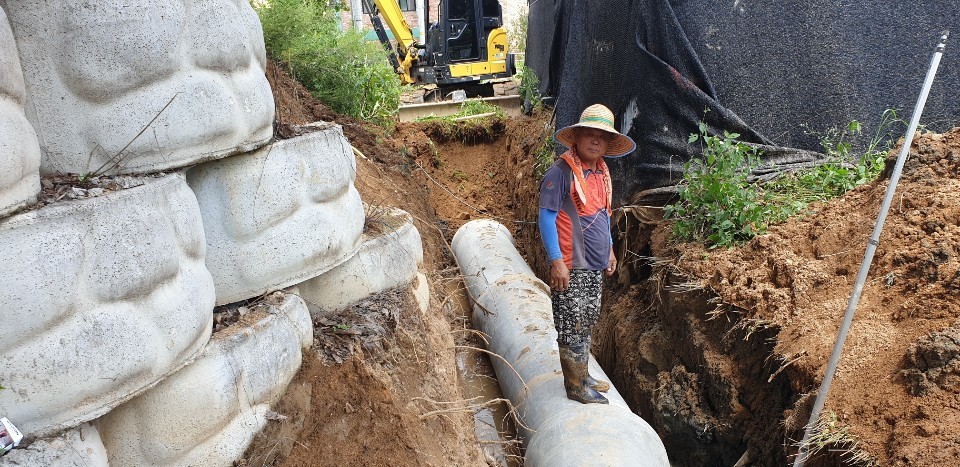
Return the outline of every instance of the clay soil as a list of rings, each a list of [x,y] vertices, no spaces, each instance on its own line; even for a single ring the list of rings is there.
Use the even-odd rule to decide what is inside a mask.
[[[941,135],[925,134],[915,140],[885,226],[825,408],[847,427],[851,439],[859,443],[857,450],[881,465],[955,465],[960,459],[960,360],[955,339],[929,340],[930,333],[946,331],[955,335],[960,316],[960,129]],[[825,369],[889,180],[885,178],[855,190],[840,199],[814,207],[810,215],[792,220],[739,249],[711,252],[687,245],[677,247],[678,268],[717,293],[723,302],[730,305],[741,327],[776,329],[776,342],[773,349],[781,374],[799,395],[815,391]],[[802,399],[796,413],[783,417],[790,435],[795,436],[810,414]]]
[[[829,358],[889,180],[889,172],[879,180],[849,192],[841,198],[813,206],[807,215],[795,218],[738,248],[709,251],[698,245],[671,243],[670,224],[659,221],[657,209],[641,208],[621,217],[620,228],[628,233],[634,262],[632,280],[613,291],[616,299],[601,324],[602,362],[614,367],[637,411],[657,427],[677,465],[731,465],[739,460],[755,465],[782,465],[792,461]],[[960,167],[960,128],[944,134],[924,134],[915,140],[882,235],[821,420],[827,423],[819,453],[807,465],[956,465],[960,460]]]
[[[821,205],[737,249],[715,250],[672,242],[658,207],[635,207],[616,211],[615,245],[623,266],[619,277],[606,285],[604,311],[595,334],[594,353],[632,408],[659,431],[674,465],[783,465],[791,461],[822,375],[887,184],[887,176]],[[457,269],[447,244],[459,226],[475,218],[495,218],[512,230],[521,252],[541,275],[544,267],[535,228],[536,200],[533,153],[551,133],[548,114],[453,128],[436,122],[401,124],[389,131],[341,116],[312,99],[301,86],[271,63],[267,73],[277,99],[277,136],[296,134],[296,126],[319,120],[337,122],[358,152],[356,185],[369,210],[392,205],[411,213],[424,241],[425,270],[434,299],[425,313],[399,292],[372,298],[371,302],[316,323],[317,344],[276,412],[289,418],[271,423],[248,456],[248,465],[494,465],[475,440],[473,414],[457,376],[456,351],[480,344],[470,337],[467,312],[450,294],[458,287]],[[915,140],[824,412],[833,422],[834,443],[827,443],[808,465],[957,465],[960,452],[960,134],[959,129],[943,135],[925,134]]]

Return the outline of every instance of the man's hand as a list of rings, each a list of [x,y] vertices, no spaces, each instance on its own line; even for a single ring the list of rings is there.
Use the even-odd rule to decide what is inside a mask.
[[[570,276],[569,271],[563,260],[564,259],[558,259],[551,262],[550,275],[550,288],[559,292],[565,291],[569,288]]]
[[[612,247],[611,249],[609,259],[609,265],[607,269],[606,267],[605,273],[607,277],[612,276],[616,272],[617,268],[617,259],[614,253]]]

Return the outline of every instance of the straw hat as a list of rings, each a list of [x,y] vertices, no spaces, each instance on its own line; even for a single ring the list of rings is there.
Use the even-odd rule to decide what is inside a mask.
[[[618,157],[626,155],[634,151],[636,147],[635,142],[629,137],[618,132],[614,127],[614,115],[608,108],[600,104],[595,104],[586,108],[582,113],[578,123],[566,127],[556,132],[554,136],[556,140],[567,147],[572,148],[576,141],[575,128],[595,128],[612,134],[616,137],[608,143],[606,157]]]

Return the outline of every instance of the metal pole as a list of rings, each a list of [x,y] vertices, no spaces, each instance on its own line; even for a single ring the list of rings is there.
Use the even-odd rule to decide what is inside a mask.
[[[905,140],[889,182],[883,202],[851,295],[827,369],[819,389],[818,394],[794,463],[794,467],[802,467],[809,456],[808,442],[816,426],[841,356],[843,346],[846,338],[875,253],[887,214],[890,206],[908,153],[943,52],[949,31],[944,31],[937,46],[926,75],[921,92],[905,136]]]
[[[357,31],[363,31],[362,12],[362,5],[361,0],[351,0],[351,17],[353,29]]]
[[[426,22],[426,17],[425,12],[428,7],[427,3],[430,0],[413,0],[416,1],[416,10],[418,19],[419,35],[418,39],[419,43],[425,45],[426,43],[426,31],[429,25]]]

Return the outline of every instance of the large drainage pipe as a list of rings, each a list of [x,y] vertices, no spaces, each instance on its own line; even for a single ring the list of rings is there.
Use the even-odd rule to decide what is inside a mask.
[[[516,250],[511,234],[502,224],[488,220],[476,220],[463,225],[454,236],[453,246],[473,307],[473,320],[476,327],[489,336],[488,350],[502,357],[491,359],[503,393],[517,409],[522,425],[517,428],[526,445],[525,463],[528,467],[601,465],[606,466],[668,466],[669,462],[663,443],[651,426],[631,411],[617,390],[613,386],[607,394],[610,405],[582,404],[568,399],[564,391],[548,286],[538,279]],[[609,380],[591,355],[590,374]]]

